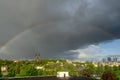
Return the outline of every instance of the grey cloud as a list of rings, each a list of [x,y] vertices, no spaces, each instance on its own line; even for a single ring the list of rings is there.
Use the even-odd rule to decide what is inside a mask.
[[[64,52],[70,50],[79,48],[86,45],[93,44],[97,44],[103,42],[120,38],[120,31],[119,33],[120,27],[120,8],[119,3],[120,1],[116,0],[112,1],[112,0],[73,0],[24,0],[3,0],[5,1],[0,1],[0,43],[1,49],[0,54],[1,54],[0,58],[9,59],[17,58],[22,59],[30,59],[34,57],[35,53],[40,53],[43,59],[44,58],[61,58],[61,56],[64,56]],[[69,59],[69,54],[68,57]]]

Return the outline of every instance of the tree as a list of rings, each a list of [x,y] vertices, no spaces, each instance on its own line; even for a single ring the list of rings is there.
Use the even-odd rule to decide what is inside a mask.
[[[105,65],[104,68],[105,71],[114,71],[111,69],[113,68],[107,65]]]
[[[40,70],[36,71],[38,72],[38,75],[45,75],[42,73],[46,71]]]
[[[97,76],[99,76],[100,77],[104,71],[104,66],[99,64],[98,62],[98,67],[96,68],[96,72]]]
[[[29,65],[22,65],[20,68],[20,74],[15,75],[18,76],[37,76],[38,72],[37,71],[33,66]]]
[[[86,71],[91,75],[95,73],[95,69],[96,69],[94,65],[91,63],[87,63],[86,67]]]
[[[106,72],[104,72],[101,78],[103,80],[116,80],[115,77],[115,76],[112,72],[108,71]]]
[[[14,77],[15,75],[15,67],[14,66],[10,66],[12,67],[8,69],[8,75],[6,76],[10,77]]]
[[[28,66],[27,70],[26,71],[27,76],[37,76],[38,74],[37,70],[33,67],[32,66]]]
[[[0,70],[0,77],[2,77],[1,69]],[[0,67],[1,68],[1,65]]]

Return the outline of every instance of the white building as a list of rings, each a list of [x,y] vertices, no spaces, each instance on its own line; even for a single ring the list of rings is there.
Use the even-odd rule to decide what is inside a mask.
[[[42,66],[36,66],[36,69],[40,70],[38,69],[44,70],[44,67]]]
[[[1,66],[1,71],[2,75],[7,75],[8,74],[7,67],[8,66]]]
[[[57,77],[64,78],[69,77],[69,72],[57,72]]]
[[[1,71],[4,72],[2,71],[7,71],[7,66],[1,66]]]

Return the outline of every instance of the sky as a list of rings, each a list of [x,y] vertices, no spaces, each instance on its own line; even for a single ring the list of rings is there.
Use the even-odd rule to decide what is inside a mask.
[[[40,54],[42,59],[43,58],[65,59],[76,60],[86,60],[90,58],[98,57],[102,57],[104,55],[119,54],[120,36],[120,4],[119,6],[120,1],[118,0],[64,0],[0,0],[0,58],[3,59],[33,59],[35,56],[35,54]]]
[[[98,45],[103,49],[105,54],[108,55],[119,55],[120,53],[120,39],[116,40],[115,40],[111,42],[106,43],[102,43]],[[104,54],[103,53],[103,55],[104,55]]]
[[[69,53],[73,54],[71,55],[77,57],[77,60],[76,58],[72,60],[79,61],[79,60],[88,61],[100,61],[104,58],[107,58],[109,56],[113,56],[120,55],[120,46],[119,48],[120,44],[120,39],[116,39],[118,40],[114,40],[109,42],[105,42],[95,45],[88,45],[88,46],[81,49],[81,48],[74,50],[70,50]]]

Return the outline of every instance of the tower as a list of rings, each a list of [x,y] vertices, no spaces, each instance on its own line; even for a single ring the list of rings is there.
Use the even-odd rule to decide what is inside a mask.
[[[40,59],[40,54],[35,54],[35,61],[39,61]]]
[[[107,60],[109,62],[113,61],[112,60],[111,57],[108,57]]]

